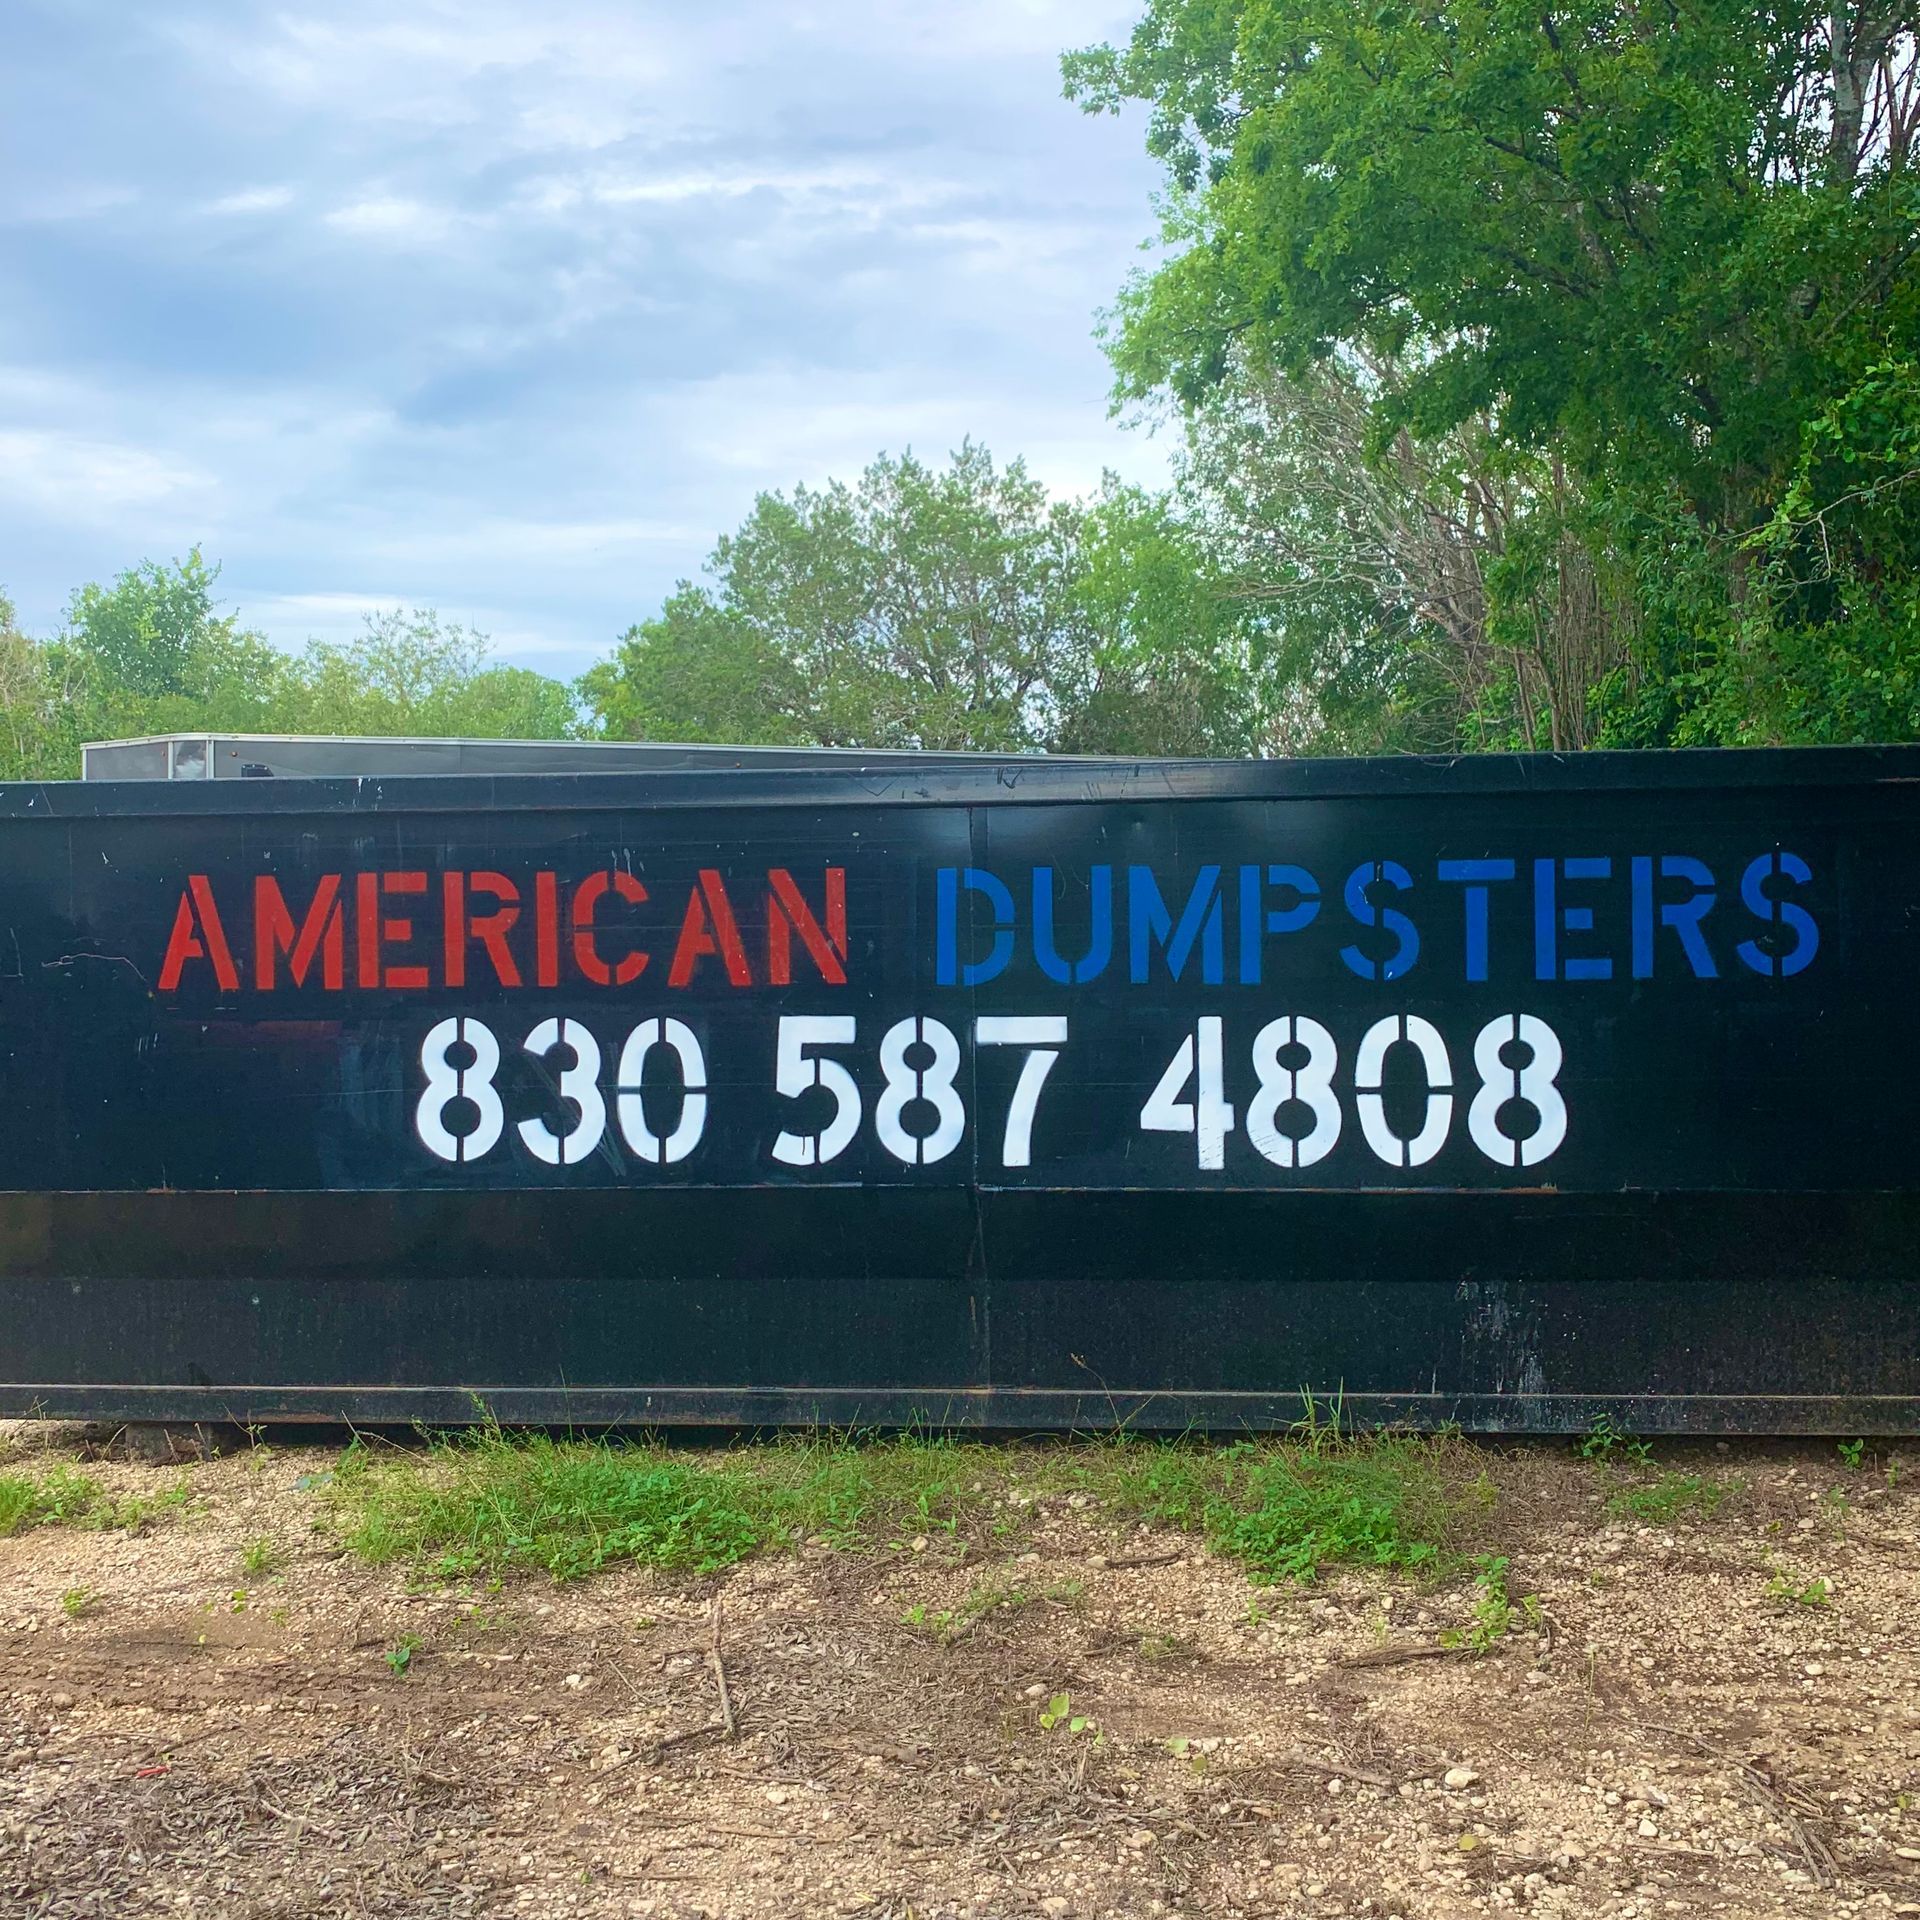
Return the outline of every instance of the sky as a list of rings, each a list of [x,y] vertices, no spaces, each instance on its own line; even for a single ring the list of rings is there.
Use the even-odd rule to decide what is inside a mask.
[[[1111,420],[1094,320],[1141,258],[1156,180],[1138,121],[1084,115],[1060,96],[1058,53],[1126,32],[1128,10],[1097,0],[325,0],[8,0],[0,86],[0,580],[29,632],[52,631],[73,586],[200,544],[246,623],[284,645],[349,633],[368,609],[425,604],[491,633],[501,658],[571,676],[654,609],[765,490],[853,474],[882,449],[939,458],[970,434],[1064,492],[1094,487],[1104,467],[1150,482],[1165,470],[1162,445]]]

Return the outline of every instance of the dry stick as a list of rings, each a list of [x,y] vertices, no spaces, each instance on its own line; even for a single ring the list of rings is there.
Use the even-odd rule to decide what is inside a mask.
[[[1343,1668],[1361,1668],[1387,1666],[1428,1658],[1457,1656],[1458,1649],[1429,1643],[1420,1643],[1410,1645],[1380,1647],[1340,1659],[1336,1664]]]
[[[1355,1780],[1387,1790],[1399,1784],[1388,1776],[1353,1765],[1329,1763],[1296,1748],[1283,1757],[1282,1765],[1318,1772],[1331,1777]]]
[[[1808,1869],[1818,1885],[1836,1884],[1840,1877],[1839,1863],[1822,1838],[1797,1815],[1773,1780],[1761,1768],[1685,1729],[1645,1722],[1638,1724],[1646,1730],[1663,1733],[1691,1744],[1703,1753],[1736,1768],[1759,1799],[1778,1815],[1797,1845]]]
[[[1167,1552],[1108,1560],[1105,1571],[1137,1570],[1170,1564],[1184,1557],[1187,1548],[1176,1548]]]
[[[277,1806],[256,1789],[254,1798],[257,1804],[270,1815],[299,1829],[312,1831],[337,1840],[342,1837],[338,1830],[304,1816],[292,1813]]]
[[[728,1686],[721,1650],[722,1609],[720,1596],[717,1592],[713,1597],[710,1608],[711,1626],[710,1661],[718,1690],[726,1738],[731,1741],[737,1737],[737,1725]]]

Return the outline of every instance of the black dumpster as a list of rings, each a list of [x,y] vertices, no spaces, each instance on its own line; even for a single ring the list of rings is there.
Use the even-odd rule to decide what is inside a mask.
[[[1538,1430],[1890,1432],[1920,1428],[1920,1138],[1914,984],[1920,977],[1920,748],[1224,765],[898,762],[567,774],[26,785],[0,791],[0,1411],[130,1419],[758,1423],[1264,1428],[1337,1401],[1347,1418]]]

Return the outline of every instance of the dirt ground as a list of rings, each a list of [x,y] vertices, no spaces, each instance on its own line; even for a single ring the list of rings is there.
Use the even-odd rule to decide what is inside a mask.
[[[193,1503],[133,1535],[48,1526],[0,1541],[0,1913],[42,1916],[791,1916],[1406,1916],[1920,1915],[1920,1449],[1846,1468],[1832,1443],[1663,1453],[1661,1464],[1746,1483],[1711,1514],[1659,1529],[1609,1513],[1610,1477],[1561,1445],[1487,1454],[1512,1596],[1538,1595],[1540,1616],[1480,1658],[1434,1651],[1438,1633],[1467,1619],[1474,1590],[1343,1571],[1307,1588],[1260,1589],[1186,1536],[1118,1529],[1077,1495],[1044,1502],[1030,1536],[1002,1561],[939,1536],[854,1555],[820,1546],[697,1581],[628,1569],[569,1586],[512,1578],[496,1591],[417,1590],[404,1570],[363,1567],[318,1530],[328,1450],[277,1446],[187,1466]],[[74,1457],[75,1430],[17,1427],[0,1436],[0,1471]],[[90,1461],[85,1470],[117,1492],[158,1491],[183,1468]],[[985,1580],[1020,1598],[944,1633],[933,1623]],[[273,1540],[276,1571],[245,1573],[246,1543]]]

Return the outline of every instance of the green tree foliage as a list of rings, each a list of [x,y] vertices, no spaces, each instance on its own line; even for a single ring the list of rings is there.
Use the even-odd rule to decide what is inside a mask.
[[[582,691],[612,737],[1017,752],[1053,749],[1177,753],[1249,750],[1261,730],[1245,611],[1221,597],[1198,542],[1149,497],[1111,484],[1092,507],[1051,499],[1018,461],[1000,469],[984,448],[968,443],[941,469],[908,456],[876,459],[856,481],[761,495],[741,529],[717,543],[707,567],[711,585],[683,583],[658,616],[631,629],[611,660],[587,675]]]
[[[219,607],[215,594],[218,571],[196,551],[171,564],[147,562],[73,594],[61,633],[39,642],[20,632],[11,604],[0,595],[0,777],[77,778],[83,741],[190,731],[561,738],[576,728],[575,698],[568,687],[537,672],[491,663],[486,636],[421,609],[368,616],[364,632],[345,644],[312,640],[300,654],[288,656]]]
[[[80,722],[74,698],[74,673],[70,662],[62,661],[29,638],[18,626],[13,604],[0,592],[0,779],[40,778],[77,762]]]
[[[1128,44],[1068,56],[1067,89],[1091,110],[1147,102],[1150,144],[1169,169],[1165,263],[1125,290],[1110,337],[1122,392],[1204,409],[1240,369],[1312,389],[1326,367],[1392,363],[1399,375],[1369,391],[1365,457],[1387,461],[1401,433],[1423,448],[1464,432],[1479,437],[1524,507],[1483,569],[1486,645],[1524,664],[1530,631],[1550,656],[1563,597],[1586,594],[1631,658],[1568,663],[1593,677],[1587,711],[1572,729],[1545,687],[1514,683],[1515,714],[1568,738],[1743,739],[1911,730],[1897,698],[1830,699],[1859,682],[1903,686],[1920,639],[1912,626],[1914,551],[1894,484],[1847,505],[1845,553],[1813,553],[1845,490],[1823,491],[1842,438],[1869,459],[1856,434],[1891,397],[1920,329],[1920,189],[1913,167],[1917,98],[1912,0],[1761,6],[1747,0],[1582,0],[1529,9],[1493,0],[1354,6],[1347,0],[1152,0]],[[1792,691],[1797,676],[1819,664],[1825,690],[1817,715]]]
[[[218,573],[196,550],[171,566],[149,561],[120,574],[110,586],[88,584],[72,595],[64,631],[51,650],[56,671],[70,673],[90,738],[215,727],[235,731],[272,731],[271,720],[288,688],[288,661],[259,636],[241,628],[236,614],[219,612],[214,591]]]
[[[362,633],[346,643],[312,641],[293,665],[282,711],[285,723],[273,730],[316,734],[553,739],[564,737],[573,726],[573,701],[565,685],[530,670],[489,663],[489,641],[476,629],[445,623],[432,610],[398,610],[366,617]]]

